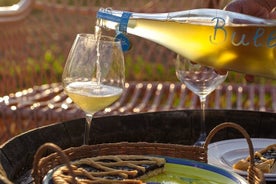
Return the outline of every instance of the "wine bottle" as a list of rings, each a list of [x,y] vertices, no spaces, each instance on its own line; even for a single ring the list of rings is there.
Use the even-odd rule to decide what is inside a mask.
[[[276,79],[276,21],[263,19],[238,13],[214,9],[198,9],[166,13],[158,13],[150,14],[119,11],[110,9],[100,9],[97,13],[97,25],[103,28],[113,29],[120,33],[128,33],[139,36],[157,43],[164,46],[181,55],[195,62],[205,65],[214,67],[218,69],[224,69],[259,76]]]

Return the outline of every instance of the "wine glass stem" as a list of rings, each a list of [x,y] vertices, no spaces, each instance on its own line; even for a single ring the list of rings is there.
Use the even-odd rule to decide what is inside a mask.
[[[205,112],[206,100],[206,96],[202,96],[200,97],[201,109],[202,113],[201,118],[201,125],[200,136],[199,141],[205,141],[206,137],[205,122]]]
[[[89,140],[90,134],[89,136],[90,132],[90,129],[92,122],[93,115],[89,114],[86,114],[86,121],[85,125],[84,140],[84,145],[88,145],[89,144]]]

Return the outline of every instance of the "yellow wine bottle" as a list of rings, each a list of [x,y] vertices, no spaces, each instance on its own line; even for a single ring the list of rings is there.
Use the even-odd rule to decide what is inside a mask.
[[[164,46],[173,51],[191,60],[200,64],[214,67],[218,69],[224,69],[259,76],[276,79],[276,21],[263,19],[238,13],[214,9],[198,9],[166,13],[158,13],[150,14],[119,11],[110,9],[100,9],[97,13],[97,25],[103,28],[113,29],[121,33],[128,33],[139,36],[157,43]]]

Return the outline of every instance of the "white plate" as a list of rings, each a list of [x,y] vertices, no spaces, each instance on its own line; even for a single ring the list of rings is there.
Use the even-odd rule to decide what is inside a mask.
[[[246,176],[248,172],[233,169],[232,166],[238,160],[246,158],[249,155],[248,146],[246,139],[231,139],[229,140],[221,141],[209,144],[208,149],[208,163],[215,166],[226,169],[227,170],[233,171],[241,175]],[[251,138],[254,147],[254,151],[262,149],[269,145],[274,144],[276,144],[276,139]],[[276,172],[272,173],[264,173],[266,180],[271,181],[276,181]]]

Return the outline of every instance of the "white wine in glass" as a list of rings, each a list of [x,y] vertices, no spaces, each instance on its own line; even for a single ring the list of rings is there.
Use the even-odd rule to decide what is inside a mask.
[[[223,73],[219,74],[214,68],[209,67],[194,63],[187,59],[182,57],[179,55],[177,55],[176,62],[176,75],[179,80],[183,83],[194,93],[199,96],[201,104],[202,113],[201,120],[201,126],[200,135],[198,139],[194,145],[198,146],[202,146],[204,143],[206,138],[205,121],[205,107],[206,97],[212,92],[227,78],[228,72]]]
[[[92,34],[78,34],[76,37],[68,56],[62,77],[63,84],[66,94],[72,99],[74,103],[84,111],[86,115],[86,122],[84,136],[84,144],[89,144],[89,134],[93,116],[97,111],[101,110],[110,105],[118,99],[122,93],[124,88],[125,76],[124,56],[121,47],[120,41],[115,41],[113,37],[102,36],[97,38]]]

